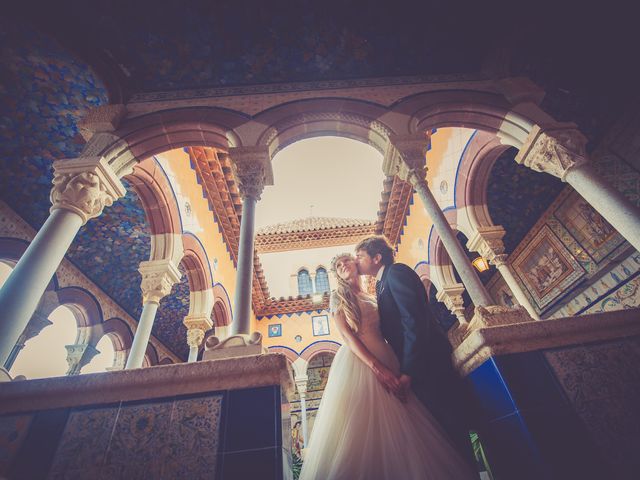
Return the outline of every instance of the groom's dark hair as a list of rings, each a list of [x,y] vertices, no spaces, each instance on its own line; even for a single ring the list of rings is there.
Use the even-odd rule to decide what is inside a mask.
[[[356,252],[359,250],[365,250],[369,256],[373,257],[379,253],[381,256],[381,261],[384,266],[394,264],[394,250],[384,235],[375,235],[362,239],[355,247]]]

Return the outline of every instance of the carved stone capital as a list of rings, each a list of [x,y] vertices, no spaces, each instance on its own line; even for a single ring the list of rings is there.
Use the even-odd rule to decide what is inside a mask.
[[[539,172],[549,173],[559,178],[564,182],[567,174],[571,169],[582,165],[587,162],[586,146],[587,140],[582,133],[577,130],[574,125],[542,130],[539,126],[535,126],[530,133],[515,158],[516,162]]]
[[[506,232],[501,226],[493,226],[489,227],[478,227],[475,233],[467,243],[467,248],[471,251],[477,252],[492,264],[497,265],[495,262],[497,257],[504,257],[505,248],[502,240]]]
[[[126,106],[122,104],[113,104],[109,105],[103,105],[90,109],[83,119],[78,124],[78,128],[85,141],[89,141],[94,134],[102,132],[114,132],[118,127],[120,123],[127,113]]]
[[[405,181],[411,182],[414,186],[420,182],[426,182],[426,153],[430,144],[430,137],[424,133],[401,135],[389,135],[389,141],[390,143],[383,161],[383,171],[388,176],[397,176]]]
[[[52,205],[51,211],[62,208],[75,212],[83,219],[83,223],[100,215],[105,206],[109,206],[116,200],[126,194],[126,189],[111,167],[103,157],[88,157],[56,161],[53,165],[54,169],[53,185],[50,196]]]
[[[306,394],[307,390],[308,378],[309,377],[305,375],[303,376],[295,376],[294,380],[299,394],[302,396]]]
[[[141,286],[143,297],[143,304],[150,302],[160,303],[160,300],[171,292],[172,286],[180,281],[181,275],[176,265],[168,260],[156,260],[154,261],[145,261],[140,263],[139,271],[142,276]]]
[[[197,328],[191,328],[187,330],[187,343],[190,348],[199,348],[203,341],[205,336],[205,331],[201,329]]]
[[[443,286],[437,293],[436,298],[439,302],[443,302],[446,306],[458,319],[460,323],[465,323],[464,316],[464,301],[462,295],[465,290],[464,285],[460,283],[456,284]]]
[[[489,262],[499,268],[507,264],[508,255],[506,254],[498,254],[500,255],[495,255],[493,259]]]
[[[74,344],[72,345],[66,345],[65,347],[67,351],[67,360],[69,367],[66,375],[78,375],[83,367],[90,363],[94,356],[100,353],[92,344]]]
[[[267,147],[236,147],[229,149],[229,156],[232,161],[234,174],[238,187],[243,198],[250,198],[255,200],[259,200],[264,186],[273,184],[273,175],[271,165],[269,152]]]

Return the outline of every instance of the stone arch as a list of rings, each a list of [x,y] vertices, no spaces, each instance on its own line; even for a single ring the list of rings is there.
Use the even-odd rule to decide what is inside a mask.
[[[103,319],[102,316],[102,310],[98,301],[90,292],[80,287],[66,287],[61,289],[57,292],[60,305],[65,305],[74,308],[78,315],[76,315],[79,327],[88,327],[101,324]]]
[[[492,167],[498,158],[510,147],[506,145],[502,145],[497,137],[487,132],[477,131],[462,159],[456,189],[456,202],[459,216],[465,216],[464,220],[458,223],[466,223],[471,230],[464,233],[471,239],[472,232],[481,227],[494,225],[487,207],[487,188]]]
[[[430,265],[425,261],[418,263],[414,268],[414,270],[418,275],[428,295],[429,291],[432,284],[431,277],[431,272]]]
[[[116,131],[110,134],[96,133],[85,149],[84,155],[99,156],[105,157],[116,173],[120,177],[130,174],[136,163],[154,155],[173,149],[191,146],[200,146],[226,150],[231,146],[241,146],[241,139],[234,133],[234,129],[248,122],[249,116],[235,111],[214,107],[184,107],[173,109],[168,109],[124,119]]]
[[[521,87],[518,95],[507,95],[494,91],[478,89],[452,90],[442,90],[416,94],[402,99],[391,108],[393,112],[404,115],[407,132],[429,131],[435,128],[454,127],[470,128],[489,132],[498,136],[503,144],[510,145],[520,148],[535,125],[545,125],[556,122],[533,102],[541,101],[540,90],[534,85],[529,83]]]
[[[300,357],[307,362],[309,362],[311,358],[317,354],[325,352],[329,352],[335,354],[341,345],[341,344],[335,341],[327,340],[322,340],[313,343],[308,346],[300,353]]]
[[[174,362],[171,358],[167,357],[165,357],[157,364],[160,365],[169,365],[174,364]]]
[[[224,286],[220,283],[216,283],[213,288],[214,302],[213,313],[215,326],[222,327],[230,325],[232,321],[232,308],[230,298]]]
[[[194,292],[206,290],[211,288],[213,283],[213,276],[208,258],[205,250],[199,239],[193,233],[184,233],[182,236],[184,250],[184,254],[181,263],[185,269],[189,284],[190,291]]]
[[[149,223],[151,234],[178,234],[182,232],[182,223],[175,194],[165,173],[154,157],[148,157],[135,166],[132,173],[124,177],[130,184],[140,199]]]
[[[453,265],[440,237],[435,232],[432,238],[433,246],[433,261],[431,264],[434,270],[434,277],[432,280],[438,290],[444,286],[458,283],[455,276]]]
[[[262,112],[254,118],[256,122],[267,126],[258,137],[257,144],[268,147],[272,156],[285,147],[295,142],[303,139],[326,135],[339,136],[359,141],[371,145],[384,155],[389,134],[393,133],[390,127],[378,119],[384,115],[386,109],[380,105],[359,100],[340,98],[316,98],[318,99],[301,100],[279,105]]]
[[[147,363],[146,367],[147,366],[151,366],[158,365],[158,356],[157,351],[155,347],[152,343],[148,343],[147,348],[145,354],[145,360]]]
[[[119,351],[125,351],[130,349],[133,341],[133,334],[128,324],[119,318],[114,317],[106,321],[102,324],[102,330],[104,335],[108,335],[114,345],[114,350]]]
[[[284,346],[269,346],[268,349],[270,353],[274,353],[283,354],[287,359],[289,364],[292,365],[300,356],[292,349],[288,347]]]

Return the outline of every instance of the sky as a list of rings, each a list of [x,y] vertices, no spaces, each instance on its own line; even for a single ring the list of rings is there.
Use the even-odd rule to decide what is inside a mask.
[[[320,137],[296,142],[276,154],[273,159],[274,185],[266,187],[256,209],[256,228],[264,226],[313,216],[322,217],[337,217],[376,220],[384,177],[382,170],[382,155],[372,147],[354,140],[337,137]],[[300,267],[305,266],[314,271],[318,265],[327,265],[336,253],[353,250],[353,245],[305,250],[298,250],[259,255],[269,290],[270,295],[277,297],[297,296],[297,287],[291,283],[291,275],[296,273]]]
[[[312,216],[355,218],[376,220],[384,176],[382,169],[382,154],[370,146],[354,140],[338,137],[320,137],[299,141],[285,148],[274,156],[272,163],[274,178],[274,186],[266,186],[256,209],[256,229],[264,226]]]
[[[77,326],[75,318],[70,309],[61,305],[50,314],[49,319],[53,324],[43,329],[40,334],[26,342],[25,346],[16,359],[10,371],[11,376],[24,375],[27,379],[44,378],[65,375],[68,369],[65,346],[75,343],[77,332]],[[114,356],[113,342],[105,335],[97,344],[97,349],[101,352],[94,357],[91,363],[83,368],[82,373],[104,372],[107,367],[113,366]],[[10,267],[0,261],[0,287],[2,286],[11,271]]]

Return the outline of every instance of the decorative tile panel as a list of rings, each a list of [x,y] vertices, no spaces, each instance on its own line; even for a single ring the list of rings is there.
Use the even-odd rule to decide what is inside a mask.
[[[29,429],[32,419],[31,415],[16,415],[12,416],[6,416],[0,417],[0,475],[7,473],[12,461],[23,442]]]

